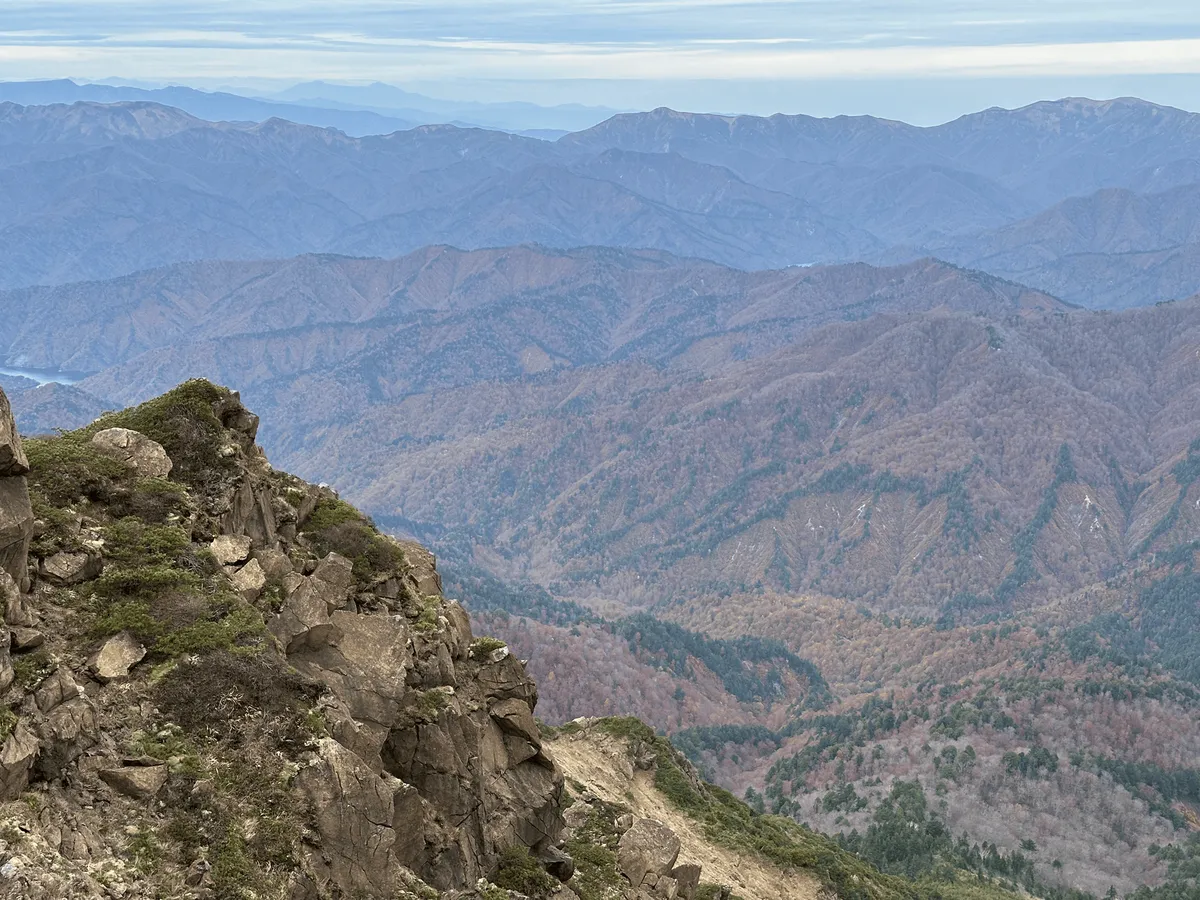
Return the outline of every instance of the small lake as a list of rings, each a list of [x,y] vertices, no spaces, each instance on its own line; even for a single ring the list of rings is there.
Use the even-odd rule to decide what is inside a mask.
[[[64,371],[60,370],[0,366],[0,375],[16,376],[31,379],[41,384],[56,383],[70,385],[77,383],[87,377],[88,373]]]

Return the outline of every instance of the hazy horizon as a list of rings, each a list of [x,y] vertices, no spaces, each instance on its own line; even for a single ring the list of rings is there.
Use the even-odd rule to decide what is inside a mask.
[[[396,5],[364,0],[326,4],[280,4],[274,0],[250,0],[235,7],[211,0],[162,5],[132,0],[21,2],[11,5],[0,39],[0,80],[66,78],[170,83],[268,93],[302,81],[382,82],[447,100],[524,101],[546,105],[574,103],[618,109],[672,108],[729,113],[871,114],[929,125],[990,106],[1018,107],[1040,99],[1087,95],[1098,100],[1127,95],[1188,109],[1200,86],[1200,10],[1180,0],[1150,0],[1134,10],[1112,0],[1082,6],[1069,0],[1001,4],[992,0],[958,0],[914,7],[899,0],[776,2],[772,0],[629,0],[622,2],[520,0],[501,5],[470,0]]]

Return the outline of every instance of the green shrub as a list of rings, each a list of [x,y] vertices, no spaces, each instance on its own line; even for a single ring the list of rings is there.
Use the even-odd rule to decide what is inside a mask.
[[[364,521],[364,516],[351,505],[339,499],[324,496],[316,505],[313,511],[303,525],[303,531],[313,533],[319,533],[336,526],[348,523]]]
[[[501,854],[498,871],[494,881],[496,885],[504,889],[517,892],[536,899],[547,897],[558,883],[530,853],[528,849],[523,847],[509,847]]]
[[[265,624],[260,614],[251,607],[238,604],[220,618],[196,621],[168,632],[155,642],[154,649],[158,653],[169,657],[206,654],[219,650],[229,650],[246,645],[248,641],[259,637],[265,633]]]
[[[157,869],[162,860],[163,854],[162,848],[153,829],[144,827],[137,830],[129,836],[126,849],[127,854],[133,863],[134,867],[141,875],[146,876],[153,874]]]
[[[93,582],[92,589],[97,597],[115,601],[121,598],[148,600],[170,591],[195,592],[200,586],[203,580],[194,573],[160,563],[156,564],[112,568],[106,571]]]
[[[210,653],[215,651],[253,645],[265,633],[265,624],[260,613],[236,596],[226,593],[209,594],[202,591],[203,581],[193,574],[159,566],[108,571],[97,581],[91,606],[94,617],[91,633],[96,636],[109,636],[127,630],[159,658]]]
[[[223,648],[199,659],[183,661],[164,676],[154,687],[155,702],[164,715],[190,733],[205,731],[214,724],[213,710],[225,705],[244,712],[255,712],[284,724],[278,739],[283,744],[308,744],[314,732],[313,707],[319,692],[316,686],[297,675],[269,654],[235,654]]]
[[[356,583],[364,587],[381,577],[404,571],[405,561],[403,550],[394,542],[378,532],[371,521],[352,506],[343,501],[331,498],[323,498],[303,526],[304,533],[310,538],[320,553],[335,552],[351,560]]]
[[[612,717],[601,720],[597,725],[598,729],[612,736],[646,742],[654,742],[656,738],[655,731],[635,717]]]
[[[122,601],[111,604],[97,620],[92,629],[94,633],[100,636],[108,636],[128,631],[144,643],[152,643],[162,632],[162,626],[152,614],[147,601]]]
[[[70,434],[88,438],[100,430],[116,427],[128,428],[143,434],[162,445],[173,463],[172,479],[196,487],[207,494],[237,470],[236,460],[222,456],[221,450],[226,442],[226,432],[214,410],[214,404],[228,398],[231,392],[202,379],[194,379],[186,382],[166,394],[130,409],[106,415],[86,428]]]
[[[34,518],[44,524],[44,531],[32,540],[30,550],[35,557],[46,558],[60,551],[76,552],[82,549],[77,518],[73,513],[50,504],[39,489],[34,488],[29,491]]]
[[[158,564],[173,565],[190,556],[192,552],[190,537],[181,527],[164,525],[151,525],[133,517],[124,517],[105,526],[103,532],[105,543],[104,554],[109,563],[133,565],[144,567]]]
[[[18,717],[11,708],[4,706],[0,706],[0,744],[7,740],[17,725]]]
[[[41,495],[48,505],[58,507],[69,506],[83,500],[106,503],[111,497],[118,481],[130,477],[131,473],[125,464],[96,450],[89,441],[72,434],[55,437],[25,440],[24,446],[30,465],[28,479],[32,493]]]
[[[35,687],[55,669],[55,662],[47,650],[39,649],[29,653],[20,655],[15,657],[12,662],[15,675],[14,681],[18,686],[28,689]]]
[[[473,640],[469,649],[469,655],[476,659],[482,659],[497,650],[508,646],[505,642],[493,637],[485,636]]]
[[[257,896],[255,888],[261,876],[251,859],[243,833],[239,827],[229,824],[222,839],[213,849],[211,863],[212,895],[215,900],[254,900]]]
[[[133,516],[148,524],[162,524],[174,516],[182,515],[190,511],[191,501],[186,486],[161,478],[137,478],[128,489],[115,491],[109,502],[109,513],[117,517]]]

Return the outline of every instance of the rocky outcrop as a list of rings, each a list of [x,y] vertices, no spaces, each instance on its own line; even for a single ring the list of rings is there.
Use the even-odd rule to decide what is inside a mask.
[[[681,840],[669,827],[654,819],[636,819],[621,837],[618,847],[618,869],[638,895],[665,900],[692,900],[700,883],[701,866],[694,864],[676,865],[681,849]]]
[[[563,826],[559,811],[562,779],[542,747],[531,706],[537,693],[516,659],[472,658],[470,625],[462,607],[416,591],[419,575],[410,572],[396,601],[364,593],[351,598],[346,561],[331,556],[321,563],[310,577],[293,576],[283,608],[271,625],[296,670],[323,683],[332,694],[327,714],[338,749],[325,744],[302,781],[316,806],[331,804],[343,811],[323,824],[323,852],[351,856],[369,823],[375,838],[371,864],[362,871],[314,864],[314,879],[327,878],[346,893],[395,878],[399,867],[408,867],[436,888],[449,889],[492,874],[498,853],[514,844],[537,849],[553,846]],[[398,832],[385,826],[395,818],[405,824]],[[347,777],[328,778],[337,769]]]
[[[7,396],[0,389],[0,477],[10,477],[23,475],[28,471],[29,465],[15,423]]]
[[[27,565],[28,552],[33,530],[33,515],[25,477],[29,466],[7,397],[0,390],[0,571],[6,572],[20,587],[28,584]]]
[[[170,478],[188,489],[186,501],[133,527],[126,507],[110,515],[95,500],[50,523],[62,532],[39,541],[39,560],[25,594],[16,578],[28,568],[22,554],[12,575],[0,574],[0,604],[22,641],[0,640],[0,693],[17,715],[0,746],[0,803],[30,790],[51,791],[63,802],[37,823],[36,852],[0,880],[0,894],[16,885],[31,896],[91,896],[94,854],[128,855],[134,827],[105,836],[112,816],[168,815],[172,809],[190,810],[198,836],[215,856],[228,841],[257,842],[257,825],[240,813],[221,819],[240,836],[210,832],[214,806],[249,802],[226,783],[220,800],[202,767],[219,771],[258,751],[284,774],[257,791],[285,791],[262,816],[301,817],[291,842],[279,848],[290,875],[268,879],[286,900],[406,897],[406,886],[427,884],[452,895],[496,897],[487,887],[505,850],[524,848],[560,879],[570,879],[574,864],[561,847],[563,781],[533,718],[538,693],[520,661],[494,641],[476,642],[464,608],[442,597],[435,561],[425,548],[383,537],[332,493],[273,471],[253,442],[258,422],[234,394],[203,386],[186,395],[183,420],[204,416],[195,396],[219,395],[211,410],[220,424],[213,448],[184,448],[173,462],[162,448],[181,446],[167,434],[161,443],[133,428],[106,428],[89,441],[130,465],[107,494],[128,503],[149,479]],[[201,855],[180,876],[180,896],[205,898],[225,869]],[[177,667],[189,667],[173,709],[185,708],[187,730],[159,711],[155,684]],[[226,670],[208,668],[204,656],[226,639],[234,608],[251,653],[227,655]],[[200,760],[201,748],[231,730],[240,737],[221,746],[235,759]],[[301,724],[281,714],[298,697],[313,705]],[[30,656],[20,684],[9,656],[11,644]],[[131,886],[126,875],[112,875],[131,899],[158,895]],[[132,547],[160,554],[155,565],[139,568]],[[154,416],[116,421],[171,422],[173,410],[156,408]],[[93,618],[72,626],[80,597]],[[310,524],[319,508],[337,527]],[[145,489],[158,498],[165,490],[158,482]]]

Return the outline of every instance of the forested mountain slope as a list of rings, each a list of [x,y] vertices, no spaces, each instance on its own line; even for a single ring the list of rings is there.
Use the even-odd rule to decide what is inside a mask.
[[[1084,305],[1122,307],[1187,296],[1200,288],[1200,275],[1186,252],[1139,264],[1163,273],[1060,280],[1079,253],[1093,254],[1099,268],[1127,266],[1126,252],[1164,252],[1191,245],[1181,224],[1194,219],[1200,160],[1197,115],[1130,99],[1101,102],[1069,98],[1014,110],[987,110],[931,129],[867,117],[711,116],[666,110],[622,115],[553,143],[485,130],[438,124],[364,138],[276,118],[250,123],[209,122],[149,101],[37,106],[0,103],[0,186],[10,201],[0,213],[0,288],[111,277],[186,260],[267,257],[330,252],[389,257],[440,242],[471,249],[530,242],[565,248],[596,244],[661,250],[751,269],[850,261],[905,261],[938,254],[1008,277],[1019,273]],[[1094,229],[1082,222],[1077,240],[1062,240],[1065,201],[1075,205],[1064,215],[1103,220]],[[1111,213],[1113,191],[1128,196],[1129,215]]]
[[[140,399],[189,372],[242,381],[248,396],[286,425],[264,434],[274,452],[304,473],[337,478],[382,521],[415,530],[498,574],[532,580],[579,599],[606,598],[637,605],[696,591],[814,590],[932,617],[961,595],[1004,610],[1087,585],[1189,537],[1194,514],[1187,446],[1196,438],[1198,307],[1193,301],[1117,315],[1077,311],[1016,285],[928,261],[890,270],[861,266],[745,273],[658,254],[600,250],[557,252],[528,248],[468,253],[435,248],[392,262],[313,257],[275,263],[201,263],[102,283],[18,292],[0,297],[0,316],[31,364],[106,369],[77,386],[114,404]],[[53,311],[50,330],[30,309]]]

